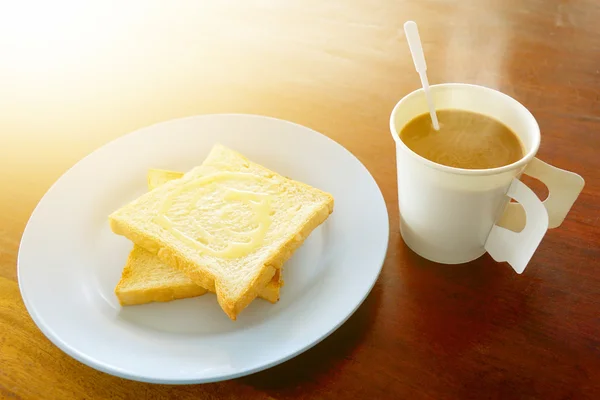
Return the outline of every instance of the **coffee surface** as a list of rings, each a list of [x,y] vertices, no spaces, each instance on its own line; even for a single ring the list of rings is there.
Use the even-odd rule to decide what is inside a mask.
[[[402,141],[413,151],[421,156],[439,164],[458,168],[471,169],[488,169],[508,165],[521,159],[524,155],[523,145],[517,135],[501,122],[491,117],[468,111],[453,109],[436,110],[441,129],[437,132],[432,125],[429,113],[419,115],[402,128],[399,134]]]

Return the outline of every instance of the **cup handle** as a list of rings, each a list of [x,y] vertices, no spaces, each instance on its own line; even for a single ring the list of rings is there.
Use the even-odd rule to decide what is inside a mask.
[[[554,167],[534,157],[523,173],[524,173],[540,180],[548,187],[549,193],[547,199],[543,203],[548,213],[549,219],[549,228],[555,228],[561,225],[567,214],[583,188],[585,183],[583,179],[580,175]],[[508,203],[508,204],[502,216],[498,222],[499,226],[515,231],[521,231],[525,225],[525,211],[522,205],[518,203]]]
[[[492,228],[485,244],[485,248],[496,261],[507,261],[518,274],[522,273],[542,239],[547,229],[557,227],[561,224],[584,186],[584,179],[577,174],[554,167],[535,158],[528,165],[524,173],[540,180],[549,188],[548,198],[542,203],[533,191],[518,179],[514,179],[506,195],[514,199],[519,203],[509,203],[502,218]]]
[[[535,251],[539,245],[548,227],[548,214],[544,206],[533,191],[519,180],[515,178],[512,182],[506,195],[516,200],[523,206],[526,216],[526,224],[522,231],[515,232],[497,225],[493,226],[488,236],[484,246],[487,252],[498,262],[507,261],[517,273],[521,274]]]

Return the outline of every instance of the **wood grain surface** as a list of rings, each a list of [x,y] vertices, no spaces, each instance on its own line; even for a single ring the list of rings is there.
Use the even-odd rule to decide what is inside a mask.
[[[359,399],[382,398],[439,399],[600,399],[600,3],[596,0],[308,0],[81,2],[63,1],[5,2],[0,7],[0,395],[1,399],[221,399]],[[49,186],[67,169],[92,150],[135,129],[172,118],[216,112],[257,113],[290,120],[323,132],[353,152],[371,171],[381,188],[390,214],[391,240],[382,274],[367,300],[347,323],[315,348],[275,368],[233,381],[193,386],[162,386],[127,381],[98,372],[66,356],[46,339],[28,316],[18,290],[16,267],[19,242],[30,213]],[[394,147],[388,128],[389,113],[399,98],[420,86],[400,27],[407,18],[418,21],[432,83],[459,82],[476,83],[496,88],[516,98],[532,111],[542,128],[541,160],[583,175],[587,184],[563,226],[548,233],[523,276],[485,256],[467,265],[448,267],[424,261],[408,250],[399,236]]]

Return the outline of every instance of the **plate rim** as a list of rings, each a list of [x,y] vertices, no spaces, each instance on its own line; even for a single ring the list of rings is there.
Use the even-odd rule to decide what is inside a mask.
[[[38,328],[50,342],[67,355],[87,366],[107,374],[134,381],[149,383],[178,385],[210,383],[233,379],[257,373],[281,364],[309,350],[324,340],[343,325],[357,310],[364,302],[379,279],[389,249],[390,231],[389,215],[386,202],[380,187],[370,171],[352,152],[336,141],[325,135],[311,128],[298,123],[269,116],[257,114],[233,113],[212,113],[194,115],[166,120],[145,126],[119,136],[99,146],[78,160],[61,174],[52,184],[38,201],[27,221],[21,237],[17,254],[17,281],[20,294],[28,314]],[[192,119],[213,118],[216,117],[225,118],[236,117],[259,119],[267,119],[279,123],[294,125],[319,136],[337,146],[350,155],[366,172],[377,190],[376,197],[385,216],[383,220],[385,228],[385,241],[379,257],[377,274],[354,308],[342,318],[320,334],[318,338],[307,343],[284,355],[250,368],[241,368],[237,371],[232,373],[208,375],[181,379],[148,377],[142,374],[136,374],[121,370],[118,366],[108,365],[87,354],[83,353],[72,347],[56,334],[50,326],[41,322],[40,316],[36,313],[25,292],[22,282],[21,264],[23,249],[32,228],[32,223],[43,201],[55,188],[64,177],[74,168],[88,158],[121,140],[135,136],[148,129],[178,121]]]

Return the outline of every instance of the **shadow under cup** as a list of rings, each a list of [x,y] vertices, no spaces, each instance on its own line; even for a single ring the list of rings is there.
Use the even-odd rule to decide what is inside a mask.
[[[406,124],[416,117],[429,111],[424,91],[420,89],[409,94],[397,103],[390,117],[390,130],[396,144],[396,153],[401,234],[406,244],[419,255],[432,261],[448,264],[464,263],[478,258],[486,252],[485,245],[489,234],[510,199],[506,194],[514,178],[518,177],[537,152],[540,144],[540,131],[536,119],[521,103],[500,92],[484,87],[466,84],[439,84],[430,87],[436,109],[459,109],[490,116],[502,122],[518,136],[524,147],[524,156],[518,161],[509,165],[490,169],[461,169],[438,164],[416,154],[400,140],[399,133]]]

